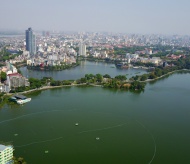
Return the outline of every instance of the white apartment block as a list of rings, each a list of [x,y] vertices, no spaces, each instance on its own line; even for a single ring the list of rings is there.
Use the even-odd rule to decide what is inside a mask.
[[[81,43],[80,42],[79,49],[79,56],[85,56],[86,58],[86,45]]]
[[[0,143],[0,164],[12,164],[13,163],[12,159],[13,161],[13,151],[14,151],[13,147],[9,145],[10,146],[1,145]]]

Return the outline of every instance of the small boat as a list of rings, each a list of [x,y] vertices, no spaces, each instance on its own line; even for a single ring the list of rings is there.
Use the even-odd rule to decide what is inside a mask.
[[[79,124],[80,123],[76,123],[75,126],[78,126]]]
[[[27,99],[23,99],[17,100],[18,105],[19,104],[23,104],[31,101],[31,98],[25,98]]]
[[[22,95],[15,95],[9,99],[11,100],[9,101],[13,101],[16,102],[18,104],[23,104],[31,101],[31,98],[28,98]]]
[[[98,137],[96,137],[96,140],[100,140],[100,138]]]

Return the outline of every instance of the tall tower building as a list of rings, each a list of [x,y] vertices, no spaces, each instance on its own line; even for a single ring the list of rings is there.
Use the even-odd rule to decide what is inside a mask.
[[[32,28],[28,28],[28,30],[26,30],[26,50],[30,52],[30,55],[35,55],[36,53],[36,37],[33,33],[33,32]]]
[[[79,56],[85,56],[86,58],[86,45],[82,43],[80,43],[79,46]]]

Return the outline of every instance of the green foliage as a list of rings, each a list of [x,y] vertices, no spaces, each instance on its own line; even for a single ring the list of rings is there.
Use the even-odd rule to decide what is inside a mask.
[[[103,85],[105,86],[103,87],[110,88],[120,88],[120,81],[116,79],[111,79]]]
[[[158,77],[153,73],[155,72],[153,72],[149,74],[149,79],[154,79]]]
[[[67,80],[63,80],[62,85],[71,85],[73,83],[71,81]]]
[[[140,91],[144,90],[145,86],[145,83],[140,82],[136,81],[135,81],[131,83],[130,90],[140,90]]]
[[[107,74],[106,74],[102,77],[107,78],[111,78],[111,76]]]
[[[139,76],[137,75],[134,77],[132,78],[136,81],[139,80]]]
[[[190,56],[186,56],[186,58],[185,59],[181,58],[176,61],[173,61],[174,66],[175,65],[180,69],[190,69]]]
[[[23,157],[18,157],[20,158],[13,157],[14,164],[27,164]]]
[[[155,45],[153,48],[153,51],[160,51],[165,52],[165,51],[173,49],[173,46],[165,45],[165,46],[158,44],[159,45]]]
[[[32,70],[44,70],[55,71],[59,71],[72,68],[78,66],[79,64],[79,62],[75,63],[74,63],[66,65],[67,64],[63,63],[60,65],[51,66],[49,65],[45,66],[47,65],[43,66],[37,65],[38,66],[27,65],[27,69]]]
[[[136,80],[136,81],[140,80],[141,81],[146,81],[148,79],[155,79],[162,76],[167,74],[173,71],[179,70],[182,69],[190,69],[190,56],[186,56],[186,58],[181,58],[176,61],[171,61],[170,64],[171,66],[173,63],[173,66],[165,67],[160,66],[156,67],[154,71],[153,71],[149,74],[148,75],[146,74],[139,76],[133,77],[129,80],[133,81]]]
[[[0,104],[3,102],[4,96],[5,93],[0,92]],[[1,106],[0,105],[0,107],[1,107]]]
[[[15,57],[20,55],[22,51],[17,54],[14,54],[14,55],[7,51],[7,50],[5,47],[1,50],[0,55],[0,61],[4,61],[12,59],[16,58]]]
[[[96,78],[97,82],[102,82],[103,78],[104,77],[100,74],[96,74]]]
[[[96,78],[95,77],[95,75],[91,74],[85,74],[85,78],[88,80]]]
[[[80,81],[80,83],[86,83],[87,81],[87,79],[85,78],[81,78]]]
[[[53,80],[52,82],[51,80],[51,86],[61,86],[62,84],[62,82],[58,80],[57,81]]]
[[[125,75],[117,75],[119,76],[115,76],[115,79],[122,81],[126,80],[127,79]]]
[[[123,48],[114,47],[114,54],[117,55],[126,55],[126,53],[130,53],[133,54],[137,51],[141,51],[145,49],[147,47],[141,46],[134,46],[132,47],[121,47]]]
[[[7,78],[7,76],[5,72],[1,72],[1,82],[4,82]]]
[[[31,87],[27,87],[21,86],[23,87],[12,88],[10,92],[10,93],[14,93],[21,92],[28,91],[32,88]],[[32,89],[34,89],[33,87]]]
[[[155,75],[155,76],[159,77],[163,75],[162,69],[156,68],[155,69],[154,73]]]
[[[136,62],[131,63],[135,66],[140,66],[151,67],[155,67],[155,64],[153,63],[147,62],[149,63],[143,63],[139,61],[137,62]]]
[[[42,87],[42,81],[38,79],[33,78],[29,78],[30,86],[31,89],[39,88]]]
[[[140,81],[146,81],[148,79],[148,75],[147,74],[143,74],[140,78]]]
[[[144,63],[144,66],[147,67],[155,67],[155,64],[153,63],[147,62],[149,63]]]

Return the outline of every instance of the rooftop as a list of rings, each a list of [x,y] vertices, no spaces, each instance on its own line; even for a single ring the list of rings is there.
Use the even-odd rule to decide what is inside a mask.
[[[6,149],[6,148],[13,147],[9,145],[10,146],[1,145],[0,143],[0,151],[2,151]]]
[[[8,76],[23,76],[21,74],[17,73],[11,73],[13,74],[8,74]]]
[[[26,97],[22,95],[14,95],[14,97],[16,97],[18,99],[26,99]]]

